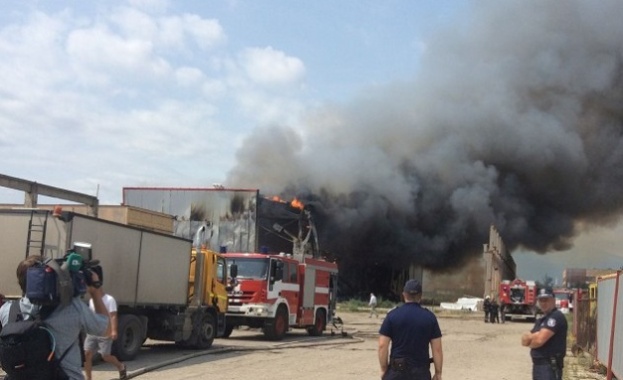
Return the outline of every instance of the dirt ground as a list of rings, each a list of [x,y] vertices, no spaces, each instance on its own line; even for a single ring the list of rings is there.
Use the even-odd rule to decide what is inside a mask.
[[[311,380],[380,379],[380,373],[377,358],[377,332],[383,318],[383,312],[376,318],[369,318],[367,313],[338,312],[344,323],[343,330],[348,335],[344,337],[334,328],[335,336],[327,332],[322,338],[312,338],[302,331],[292,330],[284,341],[276,343],[262,341],[261,332],[235,330],[230,339],[217,339],[210,350],[200,352],[182,351],[173,345],[153,342],[145,346],[140,356],[135,360],[127,363],[130,377],[140,379],[197,379],[216,378],[224,380],[235,379],[273,380],[277,378],[295,378],[299,380]],[[484,324],[479,313],[472,315],[439,315],[444,355],[443,379],[482,380],[520,380],[531,379],[531,365],[528,349],[520,345],[520,335],[531,328],[531,322],[508,322],[504,324]],[[565,370],[565,379],[603,379],[606,378],[579,369],[576,358],[570,357]],[[117,374],[109,364],[97,364],[94,369],[94,380],[115,379]]]
[[[260,332],[256,330],[235,330],[229,339],[217,339],[210,350],[202,351],[183,350],[170,343],[148,341],[137,359],[126,363],[130,378],[143,379],[197,379],[217,378],[223,380],[245,379],[264,380],[295,378],[299,380],[318,380],[379,379],[380,373],[377,358],[377,332],[383,318],[383,312],[376,318],[369,318],[367,313],[338,312],[344,323],[342,330],[333,327],[334,335],[328,330],[323,337],[315,338],[309,337],[304,331],[292,330],[283,341],[277,343],[264,341]],[[522,380],[531,379],[531,365],[528,349],[520,345],[520,335],[531,328],[531,322],[508,322],[504,324],[484,324],[479,313],[471,315],[438,314],[441,329],[444,355],[443,379]],[[605,377],[583,371],[576,358],[568,356],[564,379],[605,379]],[[94,366],[93,380],[105,380],[118,378],[111,365],[100,363]],[[341,330],[347,334],[342,337]]]

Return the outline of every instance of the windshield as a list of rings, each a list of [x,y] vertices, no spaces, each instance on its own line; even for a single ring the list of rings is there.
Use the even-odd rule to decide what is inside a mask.
[[[267,279],[268,267],[269,259],[262,259],[234,258],[227,258],[228,275],[230,272],[230,268],[233,263],[237,264],[238,270],[237,278],[242,279],[244,278],[249,279]]]
[[[518,303],[524,302],[525,289],[521,288],[512,288],[511,291],[510,297],[511,301]]]

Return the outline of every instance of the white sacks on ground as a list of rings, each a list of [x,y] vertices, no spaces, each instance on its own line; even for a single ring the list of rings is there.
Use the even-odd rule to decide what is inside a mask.
[[[483,302],[483,298],[473,297],[461,297],[454,303],[444,302],[440,303],[440,308],[448,310],[464,310],[475,311],[480,310]]]

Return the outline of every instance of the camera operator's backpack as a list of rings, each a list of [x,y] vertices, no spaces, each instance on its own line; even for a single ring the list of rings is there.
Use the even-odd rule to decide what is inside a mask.
[[[48,258],[43,261],[32,266],[27,269],[26,292],[26,296],[33,304],[42,305],[66,305],[70,303],[76,292],[75,288],[81,281],[73,281],[72,273],[62,259],[60,264],[55,259]]]
[[[69,378],[62,369],[60,363],[73,345],[66,349],[60,358],[56,357],[56,343],[53,335],[39,315],[33,320],[24,320],[20,312],[19,301],[15,301],[10,305],[9,322],[5,325],[0,333],[0,361],[2,368],[7,374],[6,380],[65,380]]]

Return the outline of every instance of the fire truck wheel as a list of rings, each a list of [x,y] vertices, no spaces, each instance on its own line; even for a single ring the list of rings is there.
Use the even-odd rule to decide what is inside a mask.
[[[324,310],[319,309],[316,312],[314,323],[314,325],[307,328],[307,331],[310,336],[318,336],[322,335],[326,327],[326,318]]]
[[[225,338],[229,338],[231,335],[233,331],[234,327],[233,325],[227,325],[226,323],[226,325],[223,336],[221,337]]]
[[[278,341],[283,339],[287,330],[288,326],[288,319],[287,310],[281,305],[278,309],[274,319],[264,323],[263,332],[266,338],[273,341]]]
[[[134,359],[138,353],[144,340],[144,330],[140,319],[134,315],[124,315],[119,315],[118,324],[118,339],[113,342],[113,353],[120,361],[129,361]]]

